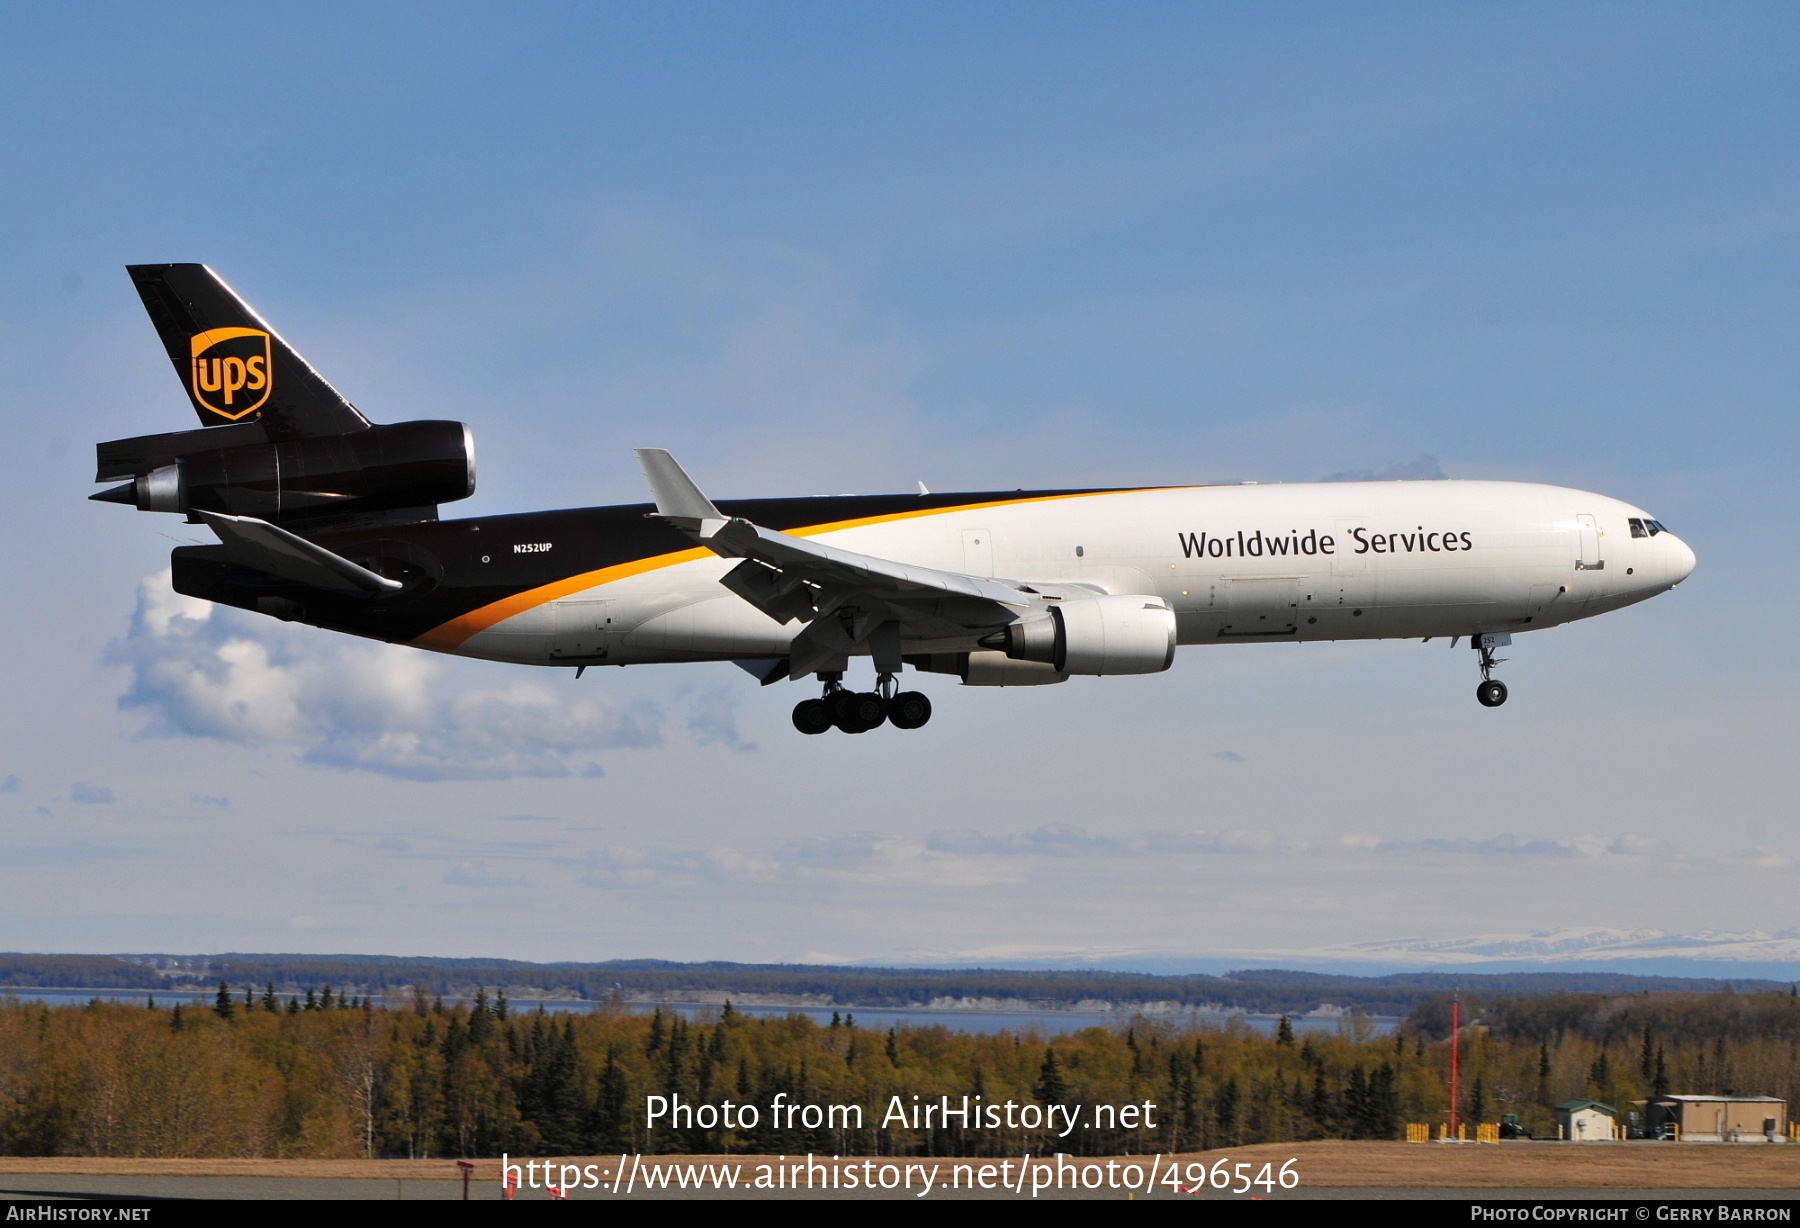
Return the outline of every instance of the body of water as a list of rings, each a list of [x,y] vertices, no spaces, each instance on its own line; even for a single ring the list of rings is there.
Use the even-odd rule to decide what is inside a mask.
[[[1006,1031],[1051,1036],[1071,1034],[1091,1027],[1127,1027],[1134,1016],[1128,1011],[1022,1011],[879,1007],[827,1007],[733,1003],[734,1010],[756,1018],[804,1015],[825,1026],[834,1014],[853,1016],[857,1027],[884,1032],[892,1027],[944,1027],[954,1031],[985,1034]],[[144,1003],[151,991],[27,987],[8,990],[21,1001],[42,1001],[50,1005],[79,1005],[99,997],[102,1001]],[[1152,1014],[1148,1019],[1180,1026],[1195,1024],[1220,1029],[1235,1019],[1260,1032],[1274,1033],[1279,1016],[1206,1012]],[[509,999],[512,1010],[519,1015],[542,1008],[550,1012],[588,1012],[602,1007],[601,1002],[567,999]],[[176,1003],[211,1007],[217,991],[157,990],[153,995],[158,1006],[166,1009]],[[1340,1025],[1340,1016],[1291,1016],[1296,1033],[1335,1034]],[[722,1007],[711,1003],[671,1002],[662,1005],[692,1020],[716,1019]],[[1395,1016],[1368,1016],[1367,1023],[1375,1035],[1391,1034],[1399,1021]],[[627,1008],[637,1013],[650,1014],[657,1004],[633,1002]],[[396,997],[386,1001],[389,1006],[399,1005],[403,999]],[[241,989],[235,999],[242,1006]]]

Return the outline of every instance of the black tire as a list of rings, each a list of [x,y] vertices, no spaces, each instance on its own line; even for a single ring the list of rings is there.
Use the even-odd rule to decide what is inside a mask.
[[[927,696],[921,692],[909,691],[896,694],[888,704],[888,722],[898,729],[917,729],[926,724],[932,715],[932,706]]]
[[[861,732],[876,728],[886,721],[888,707],[887,702],[876,692],[853,694],[841,709],[850,722],[859,727],[856,731]]]
[[[858,734],[866,732],[872,727],[859,720],[858,713],[860,694],[846,690],[840,690],[833,693],[824,701],[832,723],[839,731],[850,734]]]
[[[1479,703],[1485,707],[1494,708],[1498,707],[1505,703],[1508,693],[1507,689],[1504,683],[1498,680],[1486,680],[1479,684],[1477,690],[1477,696]]]
[[[830,713],[822,699],[811,699],[800,702],[794,709],[792,718],[795,728],[803,734],[812,735],[822,734],[831,728],[833,723]]]
[[[829,694],[823,701],[832,724],[842,728],[846,723],[855,724],[850,707],[857,697],[857,693],[840,689]]]

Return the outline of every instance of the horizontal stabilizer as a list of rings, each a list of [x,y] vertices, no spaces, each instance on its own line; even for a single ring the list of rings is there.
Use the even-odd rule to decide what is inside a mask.
[[[312,587],[359,596],[389,595],[403,588],[400,582],[384,577],[282,528],[259,519],[196,511],[196,515],[214,530],[232,558],[243,565]]]

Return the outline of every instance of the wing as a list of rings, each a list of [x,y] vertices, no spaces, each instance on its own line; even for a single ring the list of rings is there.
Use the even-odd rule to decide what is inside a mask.
[[[722,557],[745,560],[720,579],[726,587],[778,622],[802,621],[807,625],[793,643],[788,676],[797,679],[819,667],[821,661],[846,654],[881,633],[885,624],[897,624],[893,641],[957,640],[990,632],[1045,609],[1045,594],[1037,588],[884,559],[785,534],[720,512],[665,449],[640,449],[636,452],[661,516]]]

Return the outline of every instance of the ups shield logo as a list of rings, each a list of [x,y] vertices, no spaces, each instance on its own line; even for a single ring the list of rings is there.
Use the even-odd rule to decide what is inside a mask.
[[[271,342],[268,332],[249,328],[232,327],[209,330],[192,336],[191,388],[196,402],[225,419],[236,421],[255,413],[269,398],[272,386]]]

